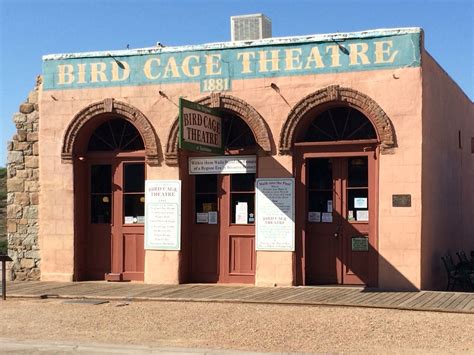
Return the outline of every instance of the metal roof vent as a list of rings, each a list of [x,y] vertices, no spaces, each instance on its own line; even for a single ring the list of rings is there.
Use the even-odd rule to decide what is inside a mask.
[[[257,14],[253,14],[236,16],[231,16],[231,41],[255,40],[272,37],[272,28],[271,21],[268,17],[261,13]]]

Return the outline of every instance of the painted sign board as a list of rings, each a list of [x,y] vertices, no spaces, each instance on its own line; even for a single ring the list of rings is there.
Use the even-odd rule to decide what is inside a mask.
[[[215,157],[189,158],[188,163],[189,165],[188,170],[190,175],[211,174],[235,174],[256,173],[256,156],[217,156]]]
[[[256,181],[256,250],[279,251],[295,251],[295,189],[294,178],[258,178]]]
[[[230,91],[234,80],[346,72],[388,69],[420,66],[421,37],[422,31],[418,28],[407,28],[308,36],[266,39],[247,43],[235,43],[231,42],[192,46],[154,48],[92,53],[50,55],[43,57],[43,90],[61,90],[65,89],[145,85],[160,85],[176,83],[199,83],[201,92],[217,92]]]
[[[218,110],[180,98],[179,103],[179,148],[191,151],[204,152],[218,154],[223,154],[222,131],[222,121],[221,114]]]
[[[145,249],[152,250],[180,250],[181,210],[181,180],[145,180]]]

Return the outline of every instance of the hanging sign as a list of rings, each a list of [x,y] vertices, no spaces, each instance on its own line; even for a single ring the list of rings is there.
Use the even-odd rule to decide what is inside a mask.
[[[223,154],[222,137],[222,121],[220,111],[192,102],[180,98],[179,103],[179,148],[192,151],[204,152],[218,154]]]
[[[294,178],[258,178],[256,181],[256,250],[282,251],[294,251],[295,229],[295,217]]]
[[[210,174],[235,174],[256,173],[256,156],[218,156],[216,157],[194,158],[189,158],[189,175]]]
[[[158,250],[180,250],[181,194],[181,180],[146,180],[145,185],[145,249]]]

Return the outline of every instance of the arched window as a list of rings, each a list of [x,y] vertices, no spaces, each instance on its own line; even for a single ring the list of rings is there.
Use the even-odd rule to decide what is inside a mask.
[[[144,150],[144,142],[138,130],[130,123],[123,119],[115,118],[105,122],[96,128],[89,141],[88,146],[88,151],[114,151],[116,150],[127,151]]]
[[[377,137],[375,129],[369,119],[359,111],[349,107],[338,107],[331,108],[321,113],[312,120],[307,128],[300,136],[299,142],[314,142],[337,141],[376,139]]]
[[[246,123],[241,118],[236,115],[226,111],[226,114],[223,118],[223,123],[222,121],[223,129],[222,131],[223,135],[223,141],[225,150],[232,150],[252,147],[256,145],[256,141],[254,135],[252,131]]]

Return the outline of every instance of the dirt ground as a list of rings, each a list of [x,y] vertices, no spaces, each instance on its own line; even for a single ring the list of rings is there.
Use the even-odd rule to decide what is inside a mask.
[[[392,353],[474,353],[474,315],[358,308],[302,306],[209,303],[187,302],[112,302],[100,305],[82,304],[70,304],[58,299],[39,300],[9,299],[0,302],[0,338],[21,340],[88,341],[121,344],[262,351],[349,352]]]

